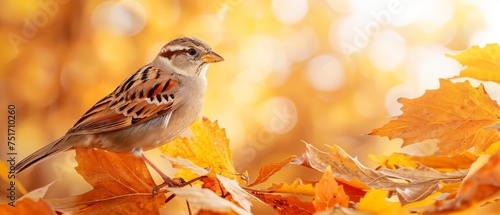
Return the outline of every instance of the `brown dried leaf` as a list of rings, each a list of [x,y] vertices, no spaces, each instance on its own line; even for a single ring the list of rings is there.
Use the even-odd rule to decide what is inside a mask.
[[[390,191],[395,191],[400,200],[403,204],[420,200],[424,198],[439,188],[440,183],[452,183],[462,180],[466,175],[466,171],[460,171],[445,173],[441,173],[431,169],[423,167],[416,169],[401,168],[394,170],[382,168],[378,171],[367,168],[358,161],[347,154],[344,150],[337,146],[331,148],[332,152],[329,153],[321,151],[306,143],[307,151],[300,157],[294,159],[293,163],[302,165],[324,172],[327,165],[331,165],[333,174],[336,178],[339,181],[360,189],[384,189]]]
[[[86,193],[76,196],[60,199],[54,199],[48,200],[57,210],[74,214],[108,214],[112,213],[123,214],[136,214],[138,213],[159,214],[159,210],[165,203],[165,194],[160,194],[152,197],[151,192],[156,185],[151,176],[144,162],[139,158],[132,155],[113,153],[101,150],[93,149],[76,149],[76,159],[79,165],[75,169],[94,189]]]

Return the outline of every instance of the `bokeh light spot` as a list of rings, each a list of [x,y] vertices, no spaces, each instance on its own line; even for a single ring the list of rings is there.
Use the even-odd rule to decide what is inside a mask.
[[[315,58],[308,63],[306,71],[306,75],[308,79],[315,89],[323,91],[333,91],[337,89],[343,85],[345,81],[345,77],[344,72],[342,66],[338,60],[334,57],[330,55],[322,55]]]
[[[289,131],[296,125],[297,121],[297,110],[294,102],[287,98],[283,97],[275,97],[268,100],[262,105],[261,112],[258,116],[261,123],[267,130],[276,134],[281,134],[285,133]]]
[[[375,37],[370,46],[369,51],[369,57],[370,61],[378,70],[383,71],[390,71],[394,69],[400,65],[404,61],[406,57],[407,45],[405,39],[396,32],[392,30],[385,30]]]
[[[92,16],[92,23],[95,29],[112,29],[116,33],[120,35],[129,36],[135,35],[141,31],[145,25],[146,19],[145,11],[142,5],[133,0],[123,0],[119,2],[107,1],[100,4],[96,7]]]
[[[308,4],[307,0],[296,0],[292,1],[282,0],[273,0],[272,3],[272,9],[275,16],[279,21],[285,24],[294,24],[299,22],[304,18],[308,11]]]

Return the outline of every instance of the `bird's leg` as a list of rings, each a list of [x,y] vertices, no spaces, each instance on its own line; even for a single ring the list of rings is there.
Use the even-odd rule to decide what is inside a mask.
[[[165,174],[157,167],[146,157],[144,153],[141,156],[141,158],[161,176],[164,181],[162,184],[155,186],[155,187],[152,192],[153,192],[153,194],[158,190],[166,186],[171,187],[179,187],[181,184],[173,180]]]

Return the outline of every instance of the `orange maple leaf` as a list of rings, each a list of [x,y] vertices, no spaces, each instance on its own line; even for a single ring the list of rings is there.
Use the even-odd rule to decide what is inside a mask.
[[[289,164],[297,156],[293,155],[283,161],[267,164],[260,168],[259,174],[255,181],[251,183],[248,187],[251,187],[266,181],[267,180],[273,175],[280,170]]]
[[[348,207],[349,198],[344,191],[343,186],[338,184],[333,175],[332,170],[330,165],[328,165],[321,179],[315,186],[315,197],[313,201],[313,204],[316,210],[317,211],[321,211],[336,207],[338,205],[344,207]]]
[[[458,61],[458,62],[463,65],[468,67],[460,72],[460,77],[471,77],[479,80],[500,82],[500,46],[497,44],[488,44],[482,48],[478,46],[472,46],[467,50],[458,54],[454,55],[447,54],[446,56],[451,57]]]
[[[55,199],[47,200],[58,210],[74,214],[108,214],[112,213],[119,214],[159,214],[159,210],[165,203],[166,198],[164,194],[152,196],[151,192],[156,185],[149,172],[144,162],[139,158],[132,155],[115,153],[94,149],[76,149],[76,160],[79,164],[76,168],[77,172],[91,185],[93,186],[93,190],[80,195],[61,199]]]
[[[15,207],[11,206],[6,203],[4,204],[0,204],[0,214],[6,214],[4,215],[13,214],[26,214],[49,215],[56,215],[56,213],[48,203],[41,199],[35,200],[33,200],[29,198],[25,198],[16,202]]]
[[[403,147],[429,139],[437,139],[439,149],[436,153],[440,155],[454,155],[462,153],[472,147],[475,147],[476,153],[484,152],[491,144],[499,140],[498,131],[494,129],[484,129],[500,123],[500,108],[495,101],[490,98],[482,84],[477,88],[471,86],[469,82],[459,83],[454,83],[445,79],[441,79],[440,82],[441,87],[436,90],[429,90],[421,97],[414,99],[410,99],[400,98],[398,101],[403,104],[403,114],[382,127],[373,130],[371,135],[388,136],[390,139],[399,138],[403,139]]]

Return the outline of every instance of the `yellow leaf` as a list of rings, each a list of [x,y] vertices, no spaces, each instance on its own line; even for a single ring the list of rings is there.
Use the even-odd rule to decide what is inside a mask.
[[[442,155],[454,155],[462,153],[472,147],[475,147],[476,153],[484,152],[491,144],[499,140],[497,129],[484,129],[500,123],[500,108],[497,103],[490,98],[481,84],[478,88],[472,87],[468,81],[461,83],[453,83],[449,80],[441,79],[440,82],[441,87],[436,90],[429,90],[421,97],[414,99],[410,99],[400,98],[398,101],[403,104],[403,114],[382,127],[373,130],[371,135],[387,136],[391,139],[400,138],[404,141],[403,146],[405,146],[423,141],[429,139],[436,139],[438,142],[438,149],[437,154]]]
[[[393,214],[393,212],[398,211],[400,208],[400,204],[397,202],[390,202],[385,199],[388,197],[388,191],[377,189],[376,190],[372,190],[368,191],[365,197],[361,198],[361,199],[357,208],[356,207],[357,210],[375,212],[373,213],[380,214]]]
[[[453,58],[466,67],[465,69],[460,72],[460,77],[469,77],[485,81],[491,81],[500,82],[500,46],[497,44],[488,44],[482,48],[478,46],[473,46],[467,50],[461,53],[454,55],[447,54],[447,56]]]
[[[1,163],[0,161],[0,178],[1,178],[8,184],[12,183],[11,182],[11,178],[10,180],[9,175],[11,175],[10,171],[6,164],[2,161]],[[20,193],[22,194],[26,194],[27,192],[26,190],[19,180],[17,180],[13,182],[15,182],[15,186],[18,188]]]
[[[485,154],[491,155],[496,153],[496,152],[500,150],[500,142],[496,142],[492,144],[491,144],[487,150],[486,149]]]
[[[478,157],[469,152],[464,152],[464,153],[455,155],[450,157],[448,156],[438,156],[434,155],[422,156],[418,156],[400,153],[394,153],[389,156],[377,156],[370,154],[369,157],[372,160],[376,162],[380,165],[391,169],[395,169],[401,167],[417,168],[420,164],[421,165],[428,167],[441,171],[452,171],[460,169],[468,169],[477,158]]]
[[[303,183],[302,179],[297,178],[290,184],[284,183],[274,184],[270,187],[265,190],[270,191],[277,193],[302,194],[303,195],[314,196],[315,194],[315,189],[312,184],[307,183]]]
[[[315,186],[315,197],[313,201],[314,206],[316,211],[321,211],[336,207],[338,205],[344,207],[348,207],[349,202],[349,198],[344,191],[343,186],[338,184],[333,175],[332,170],[330,164],[326,169],[321,179]]]
[[[373,214],[383,215],[390,214],[406,215],[415,214],[421,214],[420,212],[424,208],[431,208],[436,202],[436,198],[442,194],[438,192],[432,194],[421,200],[407,204],[403,206],[398,202],[394,202],[387,199],[388,195],[389,195],[388,191],[377,189],[368,191],[366,195],[361,200],[353,214],[357,214],[362,211],[365,212],[370,212]]]
[[[232,158],[232,154],[229,145],[229,141],[226,137],[225,130],[220,128],[216,122],[211,122],[205,118],[201,119],[197,118],[190,128],[193,134],[191,139],[183,138],[177,138],[170,142],[160,147],[160,151],[164,154],[170,157],[179,157],[188,159],[197,166],[204,168],[208,168],[218,174],[231,179],[239,178],[235,170]],[[176,176],[189,180],[196,176],[189,170],[183,168]]]

